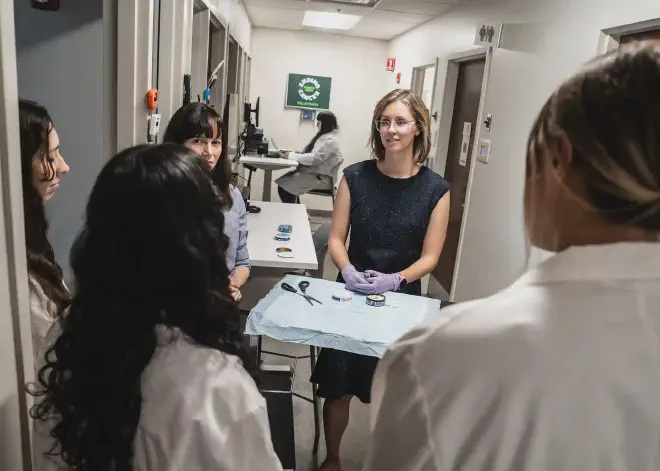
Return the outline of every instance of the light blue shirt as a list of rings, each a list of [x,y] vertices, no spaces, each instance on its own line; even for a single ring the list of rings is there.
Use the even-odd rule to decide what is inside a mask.
[[[232,186],[230,190],[232,201],[232,207],[224,212],[225,221],[224,224],[224,233],[229,239],[229,246],[226,255],[226,260],[228,268],[231,274],[236,267],[245,266],[250,268],[251,264],[247,244],[248,231],[247,222],[247,213],[244,201],[239,189]]]

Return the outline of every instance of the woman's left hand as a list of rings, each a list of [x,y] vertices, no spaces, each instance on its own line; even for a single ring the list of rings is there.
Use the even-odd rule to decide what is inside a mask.
[[[242,298],[242,294],[238,288],[232,285],[230,285],[229,290],[231,296],[234,300],[235,302],[239,302]]]
[[[365,276],[368,282],[371,286],[370,292],[364,294],[381,294],[390,291],[398,291],[400,284],[400,276],[397,274],[385,274],[372,270],[365,271]]]

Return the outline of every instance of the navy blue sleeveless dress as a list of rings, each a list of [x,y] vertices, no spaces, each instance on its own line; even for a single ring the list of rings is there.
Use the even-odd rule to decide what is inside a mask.
[[[350,238],[348,252],[350,261],[358,271],[375,270],[384,273],[396,273],[406,269],[421,257],[423,243],[432,213],[440,199],[449,191],[449,185],[440,175],[423,166],[417,174],[409,178],[399,179],[386,176],[377,168],[376,160],[368,160],[346,167],[344,174],[351,196],[350,217]],[[330,399],[338,399],[346,395],[354,395],[364,403],[370,403],[372,381],[378,358],[330,349],[322,349],[311,379],[319,387],[318,396]],[[421,280],[408,284],[402,292],[413,295],[421,295]],[[340,274],[337,281],[343,282]]]

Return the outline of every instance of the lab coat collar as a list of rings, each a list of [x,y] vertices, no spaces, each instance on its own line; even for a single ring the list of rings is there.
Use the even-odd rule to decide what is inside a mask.
[[[528,272],[519,279],[518,283],[529,284],[546,284],[570,281],[586,281],[660,279],[660,242],[639,242],[637,243],[622,243],[588,246],[572,247],[555,255]]]

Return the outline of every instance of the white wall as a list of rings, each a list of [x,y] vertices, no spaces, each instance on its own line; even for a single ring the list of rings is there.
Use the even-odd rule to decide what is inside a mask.
[[[19,92],[21,98],[37,101],[48,108],[60,137],[62,154],[72,170],[64,178],[56,196],[46,205],[50,223],[49,238],[54,248],[56,256],[65,271],[65,276],[69,275],[68,260],[70,247],[81,225],[82,217],[89,192],[105,160],[105,154],[111,146],[112,136],[108,137],[108,120],[106,114],[111,114],[112,110],[104,110],[104,88],[116,81],[113,70],[108,70],[104,54],[104,4],[103,0],[68,0],[62,4],[59,12],[49,12],[32,9],[29,2],[14,0]]]
[[[18,92],[13,0],[0,0],[0,74],[0,378],[0,468],[4,471],[31,470],[30,429],[29,409],[33,401],[26,393],[24,385],[34,381],[25,248],[18,113]]]
[[[464,6],[457,7],[448,14],[398,38],[391,42],[389,55],[397,58],[397,67],[403,74],[402,85],[409,86],[412,67],[429,63],[439,56],[442,72],[446,70],[448,55],[472,48],[476,23],[488,20],[505,23],[502,48],[494,51],[488,95],[484,112],[493,114],[492,132],[481,129],[482,136],[492,141],[490,164],[474,164],[472,193],[466,206],[466,220],[463,245],[455,291],[455,299],[460,301],[488,295],[508,285],[524,270],[527,261],[522,216],[522,201],[525,143],[534,118],[545,100],[557,85],[583,63],[596,54],[601,30],[660,17],[660,3],[656,0],[584,0],[578,1],[560,0],[552,2],[545,0],[479,0]],[[436,100],[442,99],[445,76],[441,74]],[[530,261],[535,264],[544,254],[536,253]]]
[[[192,73],[192,57],[191,50],[193,46],[193,3],[206,8],[225,25],[230,33],[249,55],[251,48],[252,26],[243,4],[236,0],[161,0],[160,21],[161,29],[159,52],[159,112],[162,118],[161,129],[163,134],[173,113],[183,105],[183,75]],[[201,90],[193,91],[193,100],[197,92],[201,94]],[[163,35],[162,31],[168,31],[167,35]]]
[[[248,15],[243,3],[236,5],[233,1],[234,7],[229,23],[230,27],[229,30],[231,34],[243,48],[246,53],[251,57],[252,49],[252,26]]]
[[[278,145],[283,148],[302,149],[315,134],[315,123],[310,121],[300,122],[300,110],[284,108],[286,84],[290,72],[332,77],[330,110],[337,115],[341,131],[341,142],[345,156],[344,166],[369,158],[370,154],[367,146],[373,109],[378,101],[388,90],[387,78],[391,73],[386,72],[387,42],[322,33],[254,28],[252,42],[253,46],[250,97],[252,102],[261,97],[260,125],[266,136],[274,138]],[[302,199],[308,208],[332,210],[331,199],[306,195]],[[261,200],[263,172],[258,171],[252,178],[252,199]],[[278,202],[277,187],[272,184],[272,199]],[[274,172],[273,180],[285,172]]]

